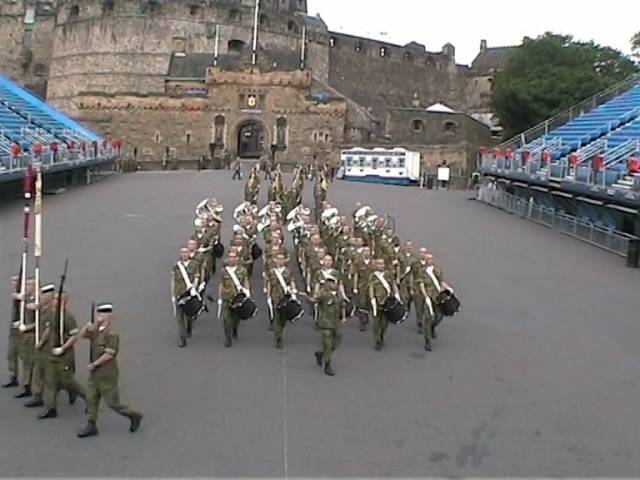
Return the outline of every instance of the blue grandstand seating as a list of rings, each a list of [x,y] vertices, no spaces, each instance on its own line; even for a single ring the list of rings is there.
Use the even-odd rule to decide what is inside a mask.
[[[483,163],[487,157],[498,169],[509,170],[522,170],[526,162],[527,173],[541,179],[555,179],[625,189],[640,190],[640,171],[630,171],[628,165],[631,159],[640,159],[640,82],[636,79],[633,86],[623,93],[591,110],[571,119],[563,125],[542,135],[514,151],[511,159],[503,152],[502,157],[494,152],[483,154]],[[574,153],[577,163],[573,169],[570,165],[570,157]],[[592,161],[600,156],[601,165],[597,167]],[[543,161],[543,152],[548,152],[549,161]],[[525,152],[528,158],[525,162]]]
[[[12,149],[16,145],[20,146],[21,155],[33,156],[33,146],[37,144],[42,145],[44,151],[48,153],[50,161],[71,160],[78,162],[85,160],[95,152],[98,148],[103,149],[102,140],[98,135],[61,113],[8,79],[0,75],[0,174],[21,166],[20,162],[16,163],[11,156]],[[96,145],[92,154],[91,147],[87,148],[87,154],[73,153],[82,142],[88,146]],[[53,150],[58,150],[54,156]]]

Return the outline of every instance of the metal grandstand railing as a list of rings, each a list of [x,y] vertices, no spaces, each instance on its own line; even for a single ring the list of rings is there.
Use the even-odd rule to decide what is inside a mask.
[[[626,160],[634,154],[638,152],[640,144],[639,140],[628,140],[606,154],[605,161],[606,159],[605,168]]]
[[[600,105],[625,92],[640,82],[640,74],[634,74],[621,82],[603,91],[584,101],[579,103],[547,120],[504,142],[497,147],[502,150],[510,149],[515,150],[545,135],[576,117],[584,114],[596,108]]]
[[[627,259],[632,253],[632,247],[640,241],[638,237],[580,219],[561,211],[535,203],[534,199],[527,199],[510,194],[506,191],[495,188],[492,184],[484,184],[478,190],[477,199],[485,203],[521,217],[547,226],[557,231],[581,240]],[[637,268],[639,265],[630,265]]]

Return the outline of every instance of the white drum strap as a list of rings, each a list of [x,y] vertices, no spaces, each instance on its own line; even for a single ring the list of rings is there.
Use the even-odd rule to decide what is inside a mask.
[[[283,291],[285,294],[289,294],[289,288],[286,284],[282,275],[278,268],[274,268],[273,270]]]
[[[238,277],[236,276],[235,271],[230,269],[230,267],[225,267],[225,269],[229,275],[232,280],[237,291],[237,293],[246,291],[239,281]]]
[[[377,271],[375,272],[374,272],[376,276],[387,292],[387,296],[391,296],[392,292],[391,293],[391,288],[389,284],[384,277],[384,273]]]
[[[193,284],[189,278],[188,274],[182,261],[177,261],[177,265],[182,277],[185,284],[189,290],[193,288]]]
[[[434,272],[434,270],[433,266],[429,266],[426,270],[427,275],[428,275],[439,293],[440,292],[442,291],[441,285],[436,276]]]

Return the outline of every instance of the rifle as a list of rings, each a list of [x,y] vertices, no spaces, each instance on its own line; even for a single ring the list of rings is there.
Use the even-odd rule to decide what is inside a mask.
[[[65,264],[63,274],[62,273],[58,291],[58,295],[56,307],[56,318],[59,323],[59,327],[57,332],[57,338],[55,344],[56,345],[60,346],[64,345],[64,311],[62,303],[63,299],[64,284],[66,280],[67,271],[68,265],[68,257],[65,261]]]
[[[40,304],[40,260],[42,253],[42,176],[41,167],[38,163],[36,167],[35,188],[35,195],[33,212],[35,221],[34,238],[35,278],[35,287],[34,298],[36,305]],[[41,329],[40,322],[40,310],[39,308],[34,311],[35,323],[35,346],[39,345],[40,341],[40,333]]]
[[[93,328],[95,328],[95,302],[92,302],[91,307],[91,309],[90,322]],[[89,362],[90,363],[94,361],[93,358],[94,357],[93,353],[93,338],[91,338],[90,342],[89,353],[90,357]]]
[[[25,198],[23,221],[23,247],[21,269],[22,274],[20,284],[20,291],[22,298],[20,301],[19,320],[20,326],[24,326],[27,300],[26,295],[26,282],[27,260],[29,245],[29,230],[31,207],[31,200],[34,186],[33,181],[33,168],[30,164],[25,171],[24,184],[24,200]]]

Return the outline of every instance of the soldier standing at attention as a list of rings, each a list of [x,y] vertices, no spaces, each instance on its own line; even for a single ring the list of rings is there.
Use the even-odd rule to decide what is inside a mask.
[[[37,417],[40,419],[53,418],[57,417],[57,406],[56,402],[58,391],[62,389],[67,390],[71,398],[78,396],[84,399],[86,404],[86,390],[75,380],[75,352],[73,346],[65,347],[70,338],[79,333],[75,317],[67,310],[68,296],[64,291],[61,298],[56,293],[49,306],[43,313],[41,319],[44,329],[40,343],[43,356],[46,355],[45,374],[45,410]],[[60,305],[60,316],[57,315],[57,305]]]
[[[19,300],[13,299],[12,304],[12,308],[9,325],[10,330],[8,340],[7,363],[9,374],[9,379],[6,383],[2,384],[2,388],[10,388],[18,386],[18,348],[17,344],[18,340],[19,312]],[[18,291],[20,278],[19,276],[11,276],[11,286],[12,292]]]
[[[283,349],[283,336],[286,320],[281,314],[277,307],[282,299],[287,295],[296,294],[297,290],[292,274],[286,263],[286,258],[284,253],[277,252],[275,256],[275,266],[267,271],[267,293],[273,306],[274,326],[274,336],[276,349]]]
[[[77,437],[84,438],[97,435],[98,431],[96,424],[101,399],[104,399],[106,404],[117,413],[129,419],[131,432],[138,431],[143,415],[121,403],[118,384],[119,376],[117,361],[117,356],[119,352],[119,336],[113,327],[113,305],[109,303],[102,303],[95,308],[96,322],[85,325],[79,333],[71,337],[60,350],[54,352],[62,355],[81,338],[90,340],[90,350],[89,377],[87,393],[87,404],[88,422],[85,428],[78,433]]]
[[[383,307],[388,297],[393,296],[400,298],[394,275],[385,269],[385,263],[384,259],[379,258],[374,261],[375,270],[371,275],[369,281],[369,297],[371,301],[373,321],[373,331],[375,343],[375,350],[380,351],[383,347],[385,343],[384,338],[388,325],[388,323],[384,315]]]
[[[321,367],[324,363],[324,373],[329,376],[334,376],[331,362],[333,353],[341,343],[342,337],[341,329],[344,322],[343,309],[346,296],[338,272],[330,268],[332,259],[327,255],[323,263],[330,266],[318,274],[322,279],[316,286],[314,297],[317,306],[318,314],[317,322],[321,333],[321,350],[314,352],[317,365]]]
[[[231,347],[233,340],[238,338],[238,331],[239,319],[235,316],[231,310],[230,305],[235,296],[242,291],[250,298],[250,293],[249,280],[247,270],[243,267],[238,265],[238,257],[236,253],[231,251],[228,257],[227,264],[222,270],[219,282],[218,295],[218,318],[223,320],[225,336],[225,341],[224,345],[226,348]]]
[[[183,295],[194,295],[198,292],[196,290],[199,280],[199,264],[190,258],[188,247],[182,247],[180,253],[180,258],[174,266],[172,270],[171,285],[171,298],[174,310],[174,315],[177,321],[179,334],[178,345],[181,348],[185,347],[187,342],[187,338],[191,336],[193,319],[187,315],[177,303],[178,299]]]

